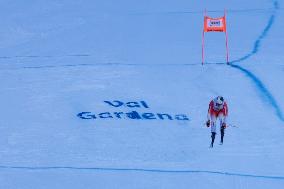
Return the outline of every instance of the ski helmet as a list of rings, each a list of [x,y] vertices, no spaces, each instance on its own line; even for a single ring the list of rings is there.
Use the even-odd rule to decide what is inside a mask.
[[[224,101],[224,98],[222,96],[218,96],[216,100],[216,104],[219,105],[223,105]]]

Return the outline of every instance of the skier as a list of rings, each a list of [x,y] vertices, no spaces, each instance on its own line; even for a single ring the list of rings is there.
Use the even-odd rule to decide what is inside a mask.
[[[221,137],[220,145],[224,144],[223,143],[224,136],[224,132],[226,127],[226,121],[228,114],[228,108],[227,104],[222,96],[217,96],[217,97],[210,101],[209,106],[206,125],[208,127],[212,126],[211,127],[211,143],[210,147],[213,148],[216,132],[216,123],[219,118],[220,123],[220,127]]]

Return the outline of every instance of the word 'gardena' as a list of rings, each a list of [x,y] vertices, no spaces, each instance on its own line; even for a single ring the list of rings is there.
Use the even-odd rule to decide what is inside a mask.
[[[107,112],[98,113],[86,112],[82,112],[76,115],[80,118],[83,119],[123,119],[144,120],[178,120],[189,121],[189,119],[187,115],[183,114],[178,114],[158,113],[144,112],[132,111],[128,112],[116,111],[111,112],[107,111]],[[149,109],[149,107],[145,101],[141,101],[137,102],[136,101],[132,102],[127,102],[125,103],[121,101],[116,100],[114,101],[104,101],[106,104],[114,108],[122,107],[133,108],[144,108]]]

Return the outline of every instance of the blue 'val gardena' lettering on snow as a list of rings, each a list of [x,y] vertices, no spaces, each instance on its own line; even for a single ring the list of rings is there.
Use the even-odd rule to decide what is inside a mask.
[[[149,108],[149,107],[145,101],[135,102],[137,101],[130,102],[126,102],[125,104],[122,102],[118,100],[113,100],[115,101],[103,101],[106,103],[111,106],[116,107],[120,107],[124,105],[124,106],[132,108],[136,107],[139,108],[145,107],[143,108]]]
[[[141,112],[135,111],[129,111],[125,112],[121,111],[110,111],[98,113],[90,112],[81,112],[77,114],[78,117],[82,119],[88,120],[93,119],[123,119],[144,120],[178,120],[189,121],[189,117],[185,114],[181,114],[179,113],[177,114],[161,113]],[[115,101],[104,101],[104,103],[114,108],[128,107],[129,108],[142,108],[149,109],[149,108],[148,104],[144,101],[138,101],[124,102],[117,100],[113,100]]]

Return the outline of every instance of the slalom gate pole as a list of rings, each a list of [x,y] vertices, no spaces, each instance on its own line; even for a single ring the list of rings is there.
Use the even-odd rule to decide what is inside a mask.
[[[228,44],[228,40],[227,27],[226,28],[225,32],[226,40],[226,59],[228,65],[229,63],[229,55]],[[226,10],[224,10],[224,15],[226,21]]]
[[[204,33],[205,33],[203,29],[202,40],[202,66],[204,63]]]
[[[204,24],[203,26],[203,30],[202,33],[203,31],[202,36],[202,65],[204,65],[204,45],[205,41],[204,43],[205,38],[204,34],[205,36],[204,28]],[[204,11],[204,18],[205,20],[206,12],[206,8]]]

